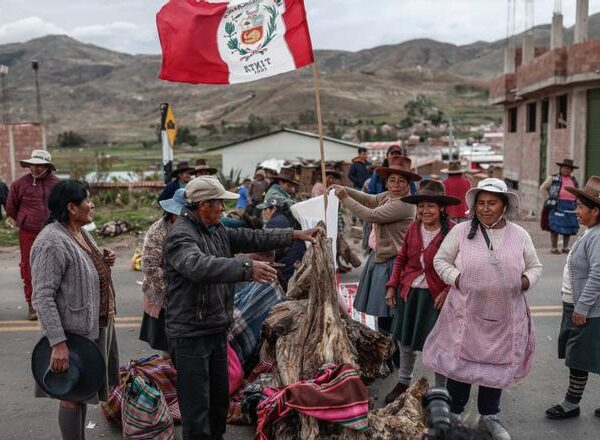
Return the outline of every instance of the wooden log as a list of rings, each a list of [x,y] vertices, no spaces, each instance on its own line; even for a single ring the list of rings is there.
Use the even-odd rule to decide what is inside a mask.
[[[379,440],[406,440],[419,438],[426,428],[424,421],[424,411],[421,401],[423,395],[429,387],[428,382],[426,378],[422,378],[416,382],[403,394],[394,401],[383,408],[375,411],[370,411],[368,416],[369,422],[368,437]]]

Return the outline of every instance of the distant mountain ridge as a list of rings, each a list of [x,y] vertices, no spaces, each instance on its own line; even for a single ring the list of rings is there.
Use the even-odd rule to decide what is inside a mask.
[[[0,64],[9,65],[8,88],[12,120],[35,120],[35,90],[30,61],[35,58],[40,61],[40,78],[45,119],[48,124],[51,140],[59,131],[72,130],[109,140],[133,140],[152,139],[158,118],[158,105],[162,102],[172,102],[180,124],[193,126],[225,121],[244,121],[252,114],[286,123],[297,121],[300,112],[315,109],[309,68],[256,82],[231,86],[196,86],[163,82],[157,79],[160,63],[160,55],[130,55],[79,42],[67,36],[47,36],[22,43],[0,45]],[[505,41],[481,42],[460,46],[428,39],[417,39],[394,45],[386,45],[354,52],[331,50],[316,50],[315,55],[322,73],[322,100],[326,119],[400,117],[406,102],[420,93],[427,94],[444,109],[460,106],[487,107],[484,92],[487,81],[502,73]],[[550,25],[541,25],[533,29],[537,46],[548,46]],[[589,38],[600,38],[600,13],[589,17]],[[573,28],[564,32],[567,43],[572,41]],[[473,90],[473,93],[457,92],[457,85],[467,85],[460,90]]]

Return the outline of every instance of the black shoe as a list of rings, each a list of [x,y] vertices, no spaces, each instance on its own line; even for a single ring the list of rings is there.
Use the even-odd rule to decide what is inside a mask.
[[[596,415],[594,416],[600,417],[600,408],[597,408],[594,413]]]
[[[545,414],[547,418],[556,420],[577,417],[580,415],[580,409],[579,407],[575,409],[569,411],[565,411],[562,406],[556,405],[546,410]],[[600,414],[595,414],[598,415],[600,418]]]

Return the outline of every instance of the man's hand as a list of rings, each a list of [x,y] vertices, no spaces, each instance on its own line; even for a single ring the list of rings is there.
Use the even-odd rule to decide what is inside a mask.
[[[393,287],[389,287],[387,288],[386,297],[386,304],[391,307],[395,307],[396,305],[396,298],[397,294],[396,293],[396,289]]]
[[[267,263],[259,261],[252,261],[251,280],[261,283],[270,284],[277,280],[277,270],[273,267]]]
[[[116,258],[116,254],[111,250],[107,249],[103,249],[103,261],[110,267],[114,266],[114,265]]]
[[[53,346],[50,359],[50,370],[55,373],[60,373],[67,370],[69,367],[69,350],[66,343],[64,341]]]
[[[333,190],[335,195],[341,200],[343,200],[349,197],[348,192],[347,192],[345,187],[340,185],[335,184],[330,186],[329,191]]]
[[[318,228],[311,228],[313,229],[301,230],[294,230],[293,233],[293,240],[296,240],[309,241],[314,244],[316,242],[315,238],[318,232]]]
[[[586,316],[573,312],[572,317],[572,321],[574,325],[578,326],[582,326],[586,324]]]

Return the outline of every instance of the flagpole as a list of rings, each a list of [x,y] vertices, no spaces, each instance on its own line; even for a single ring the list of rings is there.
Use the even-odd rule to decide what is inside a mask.
[[[313,87],[315,95],[316,107],[316,112],[318,128],[319,143],[320,151],[321,173],[322,182],[325,187],[326,183],[326,172],[324,148],[323,129],[319,83],[319,73],[316,59],[312,64],[313,80]],[[328,194],[327,192],[323,195],[325,214],[325,224],[327,224],[327,218]]]

